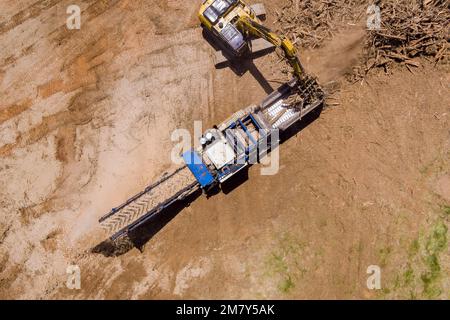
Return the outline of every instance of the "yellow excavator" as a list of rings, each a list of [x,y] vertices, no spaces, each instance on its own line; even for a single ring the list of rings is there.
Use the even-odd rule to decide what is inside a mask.
[[[284,102],[297,110],[302,110],[306,113],[323,105],[324,97],[324,92],[315,78],[306,73],[297,55],[297,51],[294,45],[287,37],[278,35],[261,24],[266,15],[264,5],[260,4],[248,5],[240,0],[204,0],[200,8],[198,16],[205,31],[213,37],[213,45],[217,45],[222,49],[216,52],[216,68],[230,60],[234,61],[253,56],[270,48],[279,47],[284,53],[284,57],[292,68],[293,79],[277,90],[288,88],[292,95]],[[278,95],[271,95],[275,99],[279,99]]]
[[[297,56],[297,50],[291,41],[287,38],[276,34],[266,27],[261,24],[266,14],[263,4],[248,5],[240,0],[204,0],[199,11],[199,18],[203,27],[217,39],[217,43],[226,54],[222,56],[219,54],[216,58],[216,65],[222,64],[228,55],[233,59],[238,59],[250,54],[255,54],[275,46],[282,49],[286,59],[292,68],[295,77],[301,78],[304,70]]]

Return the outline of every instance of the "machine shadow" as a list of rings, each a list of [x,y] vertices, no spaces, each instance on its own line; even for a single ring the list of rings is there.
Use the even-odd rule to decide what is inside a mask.
[[[92,248],[90,252],[101,254],[107,257],[112,257],[119,256],[126,253],[132,249],[136,248],[143,252],[145,244],[151,240],[155,235],[185,208],[202,195],[202,191],[198,190],[183,200],[178,201],[168,208],[160,212],[128,235],[128,238],[123,238],[117,241],[106,240]],[[280,137],[280,145],[294,136],[298,134],[313,122],[319,118],[324,107],[323,103],[322,105],[307,115],[301,120],[286,130]],[[247,168],[222,185],[220,190],[216,188],[215,193],[210,194],[208,198],[222,191],[224,194],[228,194],[243,185],[248,181],[248,168]]]
[[[228,62],[216,67],[219,69],[228,68],[232,70],[237,76],[241,77],[248,71],[258,82],[267,94],[269,94],[275,90],[256,66],[253,61],[270,53],[276,49],[272,48],[260,51],[256,54],[252,54],[250,57],[237,60],[231,55],[219,45],[218,45],[213,36],[210,32],[203,28],[202,32],[202,36],[215,51],[222,51],[223,55],[227,58]]]
[[[122,255],[134,248],[138,249],[142,252],[145,245],[151,239],[180,212],[187,207],[200,196],[202,195],[202,190],[198,190],[182,200],[176,202],[169,207],[155,215],[150,219],[136,229],[129,233],[127,237],[112,241],[108,239],[98,244],[90,250],[91,252],[101,254],[107,257],[113,257]]]

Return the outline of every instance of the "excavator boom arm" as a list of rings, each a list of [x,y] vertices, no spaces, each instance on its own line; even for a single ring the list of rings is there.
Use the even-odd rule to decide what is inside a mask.
[[[298,78],[300,78],[304,71],[304,70],[297,56],[297,51],[295,47],[291,41],[287,38],[283,36],[280,36],[273,32],[269,29],[246,16],[241,16],[236,24],[238,28],[242,31],[259,38],[262,38],[283,50],[286,58],[293,69],[294,75]]]

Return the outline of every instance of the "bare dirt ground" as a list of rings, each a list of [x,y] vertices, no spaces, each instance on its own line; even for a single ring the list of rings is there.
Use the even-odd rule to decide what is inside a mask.
[[[89,252],[102,239],[97,219],[175,166],[170,160],[172,130],[180,127],[192,130],[194,120],[202,120],[205,129],[239,109],[263,99],[268,88],[258,76],[258,71],[269,80],[274,78],[273,56],[256,60],[254,68],[240,77],[229,69],[215,70],[212,49],[203,38],[196,17],[199,1],[80,1],[83,25],[79,31],[65,29],[66,9],[73,1],[4,1],[0,5],[0,204],[0,297],[9,299],[178,298],[450,298],[450,258],[448,254],[447,228],[450,221],[450,78],[448,68],[423,61],[413,72],[398,67],[389,74],[375,70],[363,82],[349,83],[344,77],[358,61],[363,35],[360,28],[348,26],[321,48],[300,53],[306,67],[327,86],[340,89],[329,96],[329,105],[318,119],[280,146],[280,172],[274,176],[261,176],[257,166],[250,169],[248,180],[228,194],[200,198],[177,215],[140,250],[134,249],[115,258]],[[382,291],[369,291],[366,286],[368,265],[379,265],[382,269]],[[81,290],[66,289],[66,267],[77,263],[81,269]],[[270,16],[284,1],[265,1]]]

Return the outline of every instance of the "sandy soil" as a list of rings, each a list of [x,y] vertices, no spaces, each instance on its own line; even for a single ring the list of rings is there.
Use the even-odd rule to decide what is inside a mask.
[[[214,70],[212,49],[204,39],[196,19],[197,4],[185,1],[82,1],[82,29],[70,31],[65,28],[65,9],[71,1],[7,1],[0,3],[0,89],[2,100],[0,107],[0,289],[0,298],[121,298],[430,298],[450,298],[449,260],[445,228],[445,250],[430,252],[429,245],[438,228],[449,224],[450,198],[450,70],[424,62],[413,73],[399,67],[390,74],[374,73],[361,83],[348,83],[344,77],[358,60],[363,37],[358,27],[348,27],[318,50],[301,52],[305,64],[327,87],[340,88],[329,97],[329,106],[319,118],[280,146],[280,172],[274,176],[261,176],[257,165],[249,170],[249,179],[227,194],[198,199],[182,210],[142,247],[113,258],[90,252],[103,239],[97,222],[98,218],[176,166],[170,160],[172,130],[180,127],[192,130],[194,120],[202,120],[204,129],[219,122],[235,111],[263,99],[270,84],[262,80],[273,78],[272,56],[258,59],[242,77],[228,69]],[[376,264],[383,268],[383,291],[366,290],[367,266]],[[66,267],[77,263],[81,269],[81,290],[66,289]],[[437,256],[439,270],[427,284],[422,278],[429,273],[428,255]],[[282,1],[264,1],[272,13]]]

